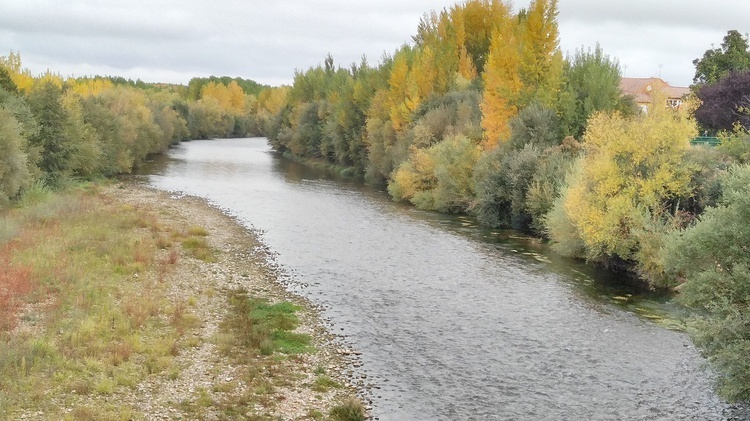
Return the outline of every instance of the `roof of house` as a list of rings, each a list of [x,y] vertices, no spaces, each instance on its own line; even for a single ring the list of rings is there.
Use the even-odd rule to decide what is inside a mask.
[[[651,103],[651,91],[656,90],[664,92],[670,98],[681,98],[690,93],[690,89],[686,87],[675,87],[671,86],[662,79],[653,77],[649,78],[621,78],[620,83],[621,91],[625,94],[629,94],[634,96],[637,103]]]

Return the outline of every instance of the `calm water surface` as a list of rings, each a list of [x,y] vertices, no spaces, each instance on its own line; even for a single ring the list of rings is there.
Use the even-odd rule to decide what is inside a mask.
[[[345,335],[348,343],[363,354],[361,372],[373,386],[373,415],[382,420],[720,420],[739,416],[713,394],[709,374],[701,369],[702,361],[684,334],[667,329],[642,316],[669,307],[657,297],[644,297],[612,286],[617,280],[570,261],[557,258],[533,240],[511,232],[482,229],[470,218],[424,212],[392,202],[385,193],[357,183],[342,181],[274,155],[263,138],[186,142],[148,169],[150,183],[159,188],[205,197],[250,227],[263,231],[262,240],[278,254],[278,262],[303,285],[299,292],[325,308],[324,315],[332,320],[332,331]]]

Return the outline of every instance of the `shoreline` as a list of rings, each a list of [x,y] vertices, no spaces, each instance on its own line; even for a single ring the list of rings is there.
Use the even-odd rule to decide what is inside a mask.
[[[352,350],[325,323],[318,306],[287,288],[293,280],[274,262],[273,253],[254,231],[202,198],[159,190],[129,176],[117,181],[87,184],[62,193],[55,193],[8,214],[0,260],[10,262],[9,269],[0,272],[0,296],[10,307],[1,309],[0,356],[0,420],[187,420],[191,419],[316,420],[351,421],[369,419],[371,400],[363,379],[353,376],[359,353]]]
[[[297,379],[275,390],[272,407],[262,409],[267,415],[284,419],[315,419],[304,409],[314,408],[327,416],[334,405],[348,398],[355,397],[364,403],[368,402],[368,392],[362,383],[352,381],[351,372],[357,352],[351,350],[334,334],[326,327],[318,307],[306,298],[288,290],[286,286],[290,281],[274,261],[273,253],[260,239],[257,233],[203,198],[160,190],[136,180],[125,179],[106,189],[119,202],[137,207],[149,207],[159,213],[159,217],[187,225],[198,225],[206,228],[210,234],[206,237],[211,247],[218,251],[217,262],[207,263],[191,259],[189,274],[203,277],[203,281],[187,289],[181,284],[178,289],[186,296],[191,289],[211,288],[222,291],[222,299],[227,302],[226,294],[233,290],[242,289],[256,297],[267,299],[271,302],[289,301],[302,309],[296,312],[301,324],[294,331],[311,336],[316,352],[299,354],[290,358],[287,367]],[[315,378],[323,367],[325,374],[343,387],[336,387],[326,391],[314,390]],[[212,300],[211,306],[216,312],[227,312],[226,306]],[[209,333],[215,327],[203,325],[204,335]],[[192,356],[186,355],[182,360],[189,360]],[[201,382],[196,377],[194,384]]]

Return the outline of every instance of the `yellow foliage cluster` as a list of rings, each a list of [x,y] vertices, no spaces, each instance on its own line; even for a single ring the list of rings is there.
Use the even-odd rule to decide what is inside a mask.
[[[443,141],[426,149],[411,146],[408,160],[401,164],[394,174],[388,188],[389,193],[397,200],[407,200],[423,209],[444,211],[448,212],[465,210],[474,196],[473,172],[481,151],[476,144],[463,135],[453,135],[448,137]]]
[[[688,149],[690,140],[698,133],[694,121],[672,111],[656,107],[649,114],[627,119],[617,114],[596,114],[589,121],[584,141],[585,155],[578,163],[577,174],[569,180],[569,186],[562,202],[563,209],[586,248],[588,257],[595,258],[605,255],[616,255],[626,259],[632,257],[639,247],[639,237],[652,219],[660,217],[670,211],[665,207],[671,199],[689,194],[690,173],[683,160],[684,154]],[[554,241],[562,241],[553,230],[550,234]]]
[[[516,46],[515,36],[509,20],[494,32],[491,41],[489,55],[483,76],[485,84],[485,90],[481,107],[483,112],[482,125],[485,131],[484,149],[489,150],[495,147],[500,139],[507,139],[510,134],[509,121],[519,112],[516,105],[523,85],[519,75],[520,56]]]
[[[32,88],[34,84],[34,79],[29,70],[22,67],[22,63],[20,53],[14,53],[12,50],[7,57],[5,56],[0,57],[0,65],[5,67],[8,71],[12,81],[21,92],[29,92]]]
[[[411,200],[419,192],[433,189],[437,181],[434,174],[435,170],[435,162],[428,150],[418,148],[411,146],[408,161],[402,163],[395,172],[389,185],[389,193],[397,200]]]
[[[107,90],[111,89],[115,86],[109,79],[97,78],[90,79],[86,78],[87,79],[80,79],[73,81],[72,90],[85,98],[86,97],[96,96]]]
[[[216,100],[222,110],[227,111],[234,115],[240,115],[245,113],[245,106],[246,102],[244,92],[236,81],[232,81],[228,86],[221,83],[214,82],[210,82],[201,89],[201,98],[212,98]]]
[[[491,37],[489,52],[483,74],[485,88],[482,106],[483,115],[482,126],[485,131],[484,150],[490,150],[500,142],[508,139],[510,134],[509,121],[518,114],[518,110],[535,101],[545,106],[552,106],[559,90],[563,66],[562,54],[559,50],[559,32],[557,26],[557,0],[534,0],[526,13],[518,17],[510,15],[508,8],[497,22]]]

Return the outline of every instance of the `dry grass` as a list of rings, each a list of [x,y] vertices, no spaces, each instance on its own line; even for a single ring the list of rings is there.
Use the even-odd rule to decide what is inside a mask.
[[[91,187],[56,195],[44,194],[29,200],[22,207],[5,211],[0,217],[4,224],[0,242],[0,415],[0,419],[14,419],[25,413],[42,411],[48,419],[130,419],[133,414],[132,408],[116,404],[97,404],[95,400],[112,395],[121,387],[133,387],[148,375],[170,371],[173,357],[179,353],[179,340],[199,324],[186,302],[171,303],[165,296],[164,276],[178,260],[179,252],[156,216],[150,210],[118,205]],[[82,395],[94,400],[93,404],[80,405],[76,402]],[[68,414],[64,408],[73,408]]]

